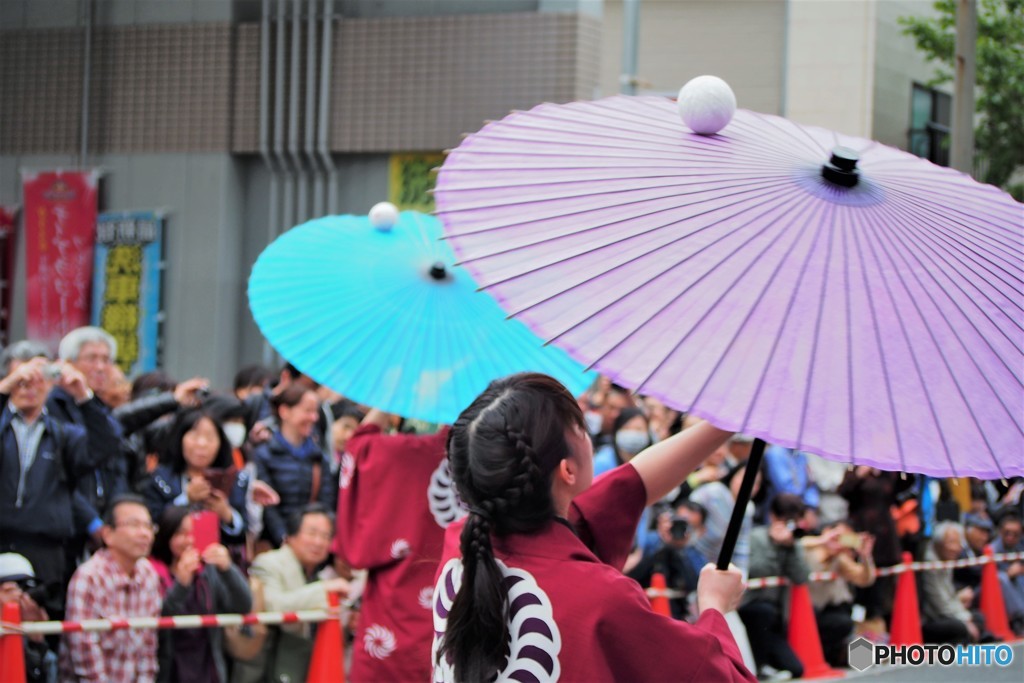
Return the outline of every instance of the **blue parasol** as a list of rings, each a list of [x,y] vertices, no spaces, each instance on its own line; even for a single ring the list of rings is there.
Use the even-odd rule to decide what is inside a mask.
[[[390,228],[375,228],[367,216],[331,216],[307,222],[283,234],[265,249],[254,266],[247,286],[251,311],[263,335],[280,354],[308,376],[355,401],[410,418],[449,424],[493,379],[519,371],[539,371],[554,376],[579,395],[594,377],[560,349],[545,346],[522,322],[506,319],[506,314],[490,296],[477,292],[477,286],[462,268],[453,267],[455,259],[448,245],[440,240],[443,228],[436,218],[406,210]]]

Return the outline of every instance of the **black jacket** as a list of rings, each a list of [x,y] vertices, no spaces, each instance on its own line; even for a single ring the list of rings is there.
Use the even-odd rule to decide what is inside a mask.
[[[121,426],[104,403],[95,396],[79,406],[72,396],[60,387],[56,387],[51,392],[46,404],[48,412],[59,421],[79,426],[85,430],[90,459],[99,465],[83,474],[77,480],[77,488],[100,517],[113,496],[129,491],[125,444]]]
[[[0,395],[1,410],[0,415],[0,536],[44,537],[57,542],[63,542],[75,535],[74,485],[77,478],[102,464],[102,455],[88,449],[85,431],[76,425],[63,424],[52,415],[45,414],[40,417],[44,424],[44,430],[35,458],[27,472],[20,500],[18,493],[21,466],[18,446],[12,425],[13,413],[7,405],[7,395]]]
[[[276,547],[280,546],[286,535],[286,525],[289,517],[304,506],[314,500],[334,511],[337,500],[338,476],[332,471],[331,462],[323,454],[315,440],[309,438],[300,448],[293,448],[286,444],[279,431],[274,431],[270,439],[256,448],[253,456],[257,466],[258,479],[267,483],[277,491],[281,500],[279,505],[264,508],[263,518],[266,535]],[[321,470],[318,490],[313,492],[315,464]]]
[[[172,471],[168,465],[159,465],[145,481],[141,489],[141,493],[154,521],[159,520],[164,509],[173,503],[174,499],[182,494],[181,475]],[[242,470],[238,475],[235,484],[228,497],[229,504],[239,515],[242,521],[242,532],[235,536],[229,535],[222,530],[222,542],[229,544],[244,542],[247,517],[246,512],[246,497],[250,483],[248,470]]]

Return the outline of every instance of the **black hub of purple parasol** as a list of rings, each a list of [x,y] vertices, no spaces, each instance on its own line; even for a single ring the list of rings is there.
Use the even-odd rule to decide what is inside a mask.
[[[859,177],[856,167],[859,157],[856,151],[846,147],[838,146],[833,148],[830,161],[822,166],[821,175],[831,183],[844,187],[853,187],[857,185]]]

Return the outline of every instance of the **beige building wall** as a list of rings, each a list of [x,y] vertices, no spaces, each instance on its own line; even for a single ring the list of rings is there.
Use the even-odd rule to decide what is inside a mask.
[[[788,55],[786,71],[785,116],[799,123],[829,128],[848,135],[871,137],[874,101],[875,53],[878,3],[871,0],[793,0],[789,3],[788,40]]]
[[[691,78],[705,74],[717,75],[727,81],[735,91],[739,107],[772,114],[780,114],[783,76],[785,0],[641,0],[640,11],[637,69],[641,85],[639,92],[674,94]],[[605,0],[600,87],[603,97],[619,92],[622,57],[623,0]]]
[[[925,84],[933,77],[935,69],[916,48],[913,39],[902,34],[903,27],[897,22],[900,17],[913,16],[922,17],[935,15],[931,0],[886,0],[878,4],[878,19],[874,97],[875,104],[872,131],[872,138],[889,145],[904,148],[908,146],[908,129],[910,124],[911,96],[913,82]],[[943,89],[947,92],[952,92],[947,84]]]

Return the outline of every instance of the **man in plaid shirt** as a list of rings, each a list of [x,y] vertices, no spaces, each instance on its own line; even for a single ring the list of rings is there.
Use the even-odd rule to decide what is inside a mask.
[[[160,617],[162,604],[158,576],[147,559],[153,542],[155,529],[144,500],[136,495],[122,495],[114,499],[105,514],[102,532],[105,546],[77,569],[68,589],[66,619],[73,621],[103,618]],[[157,676],[157,631],[150,629],[68,633],[61,644],[61,681],[99,681],[115,683],[151,683]]]

